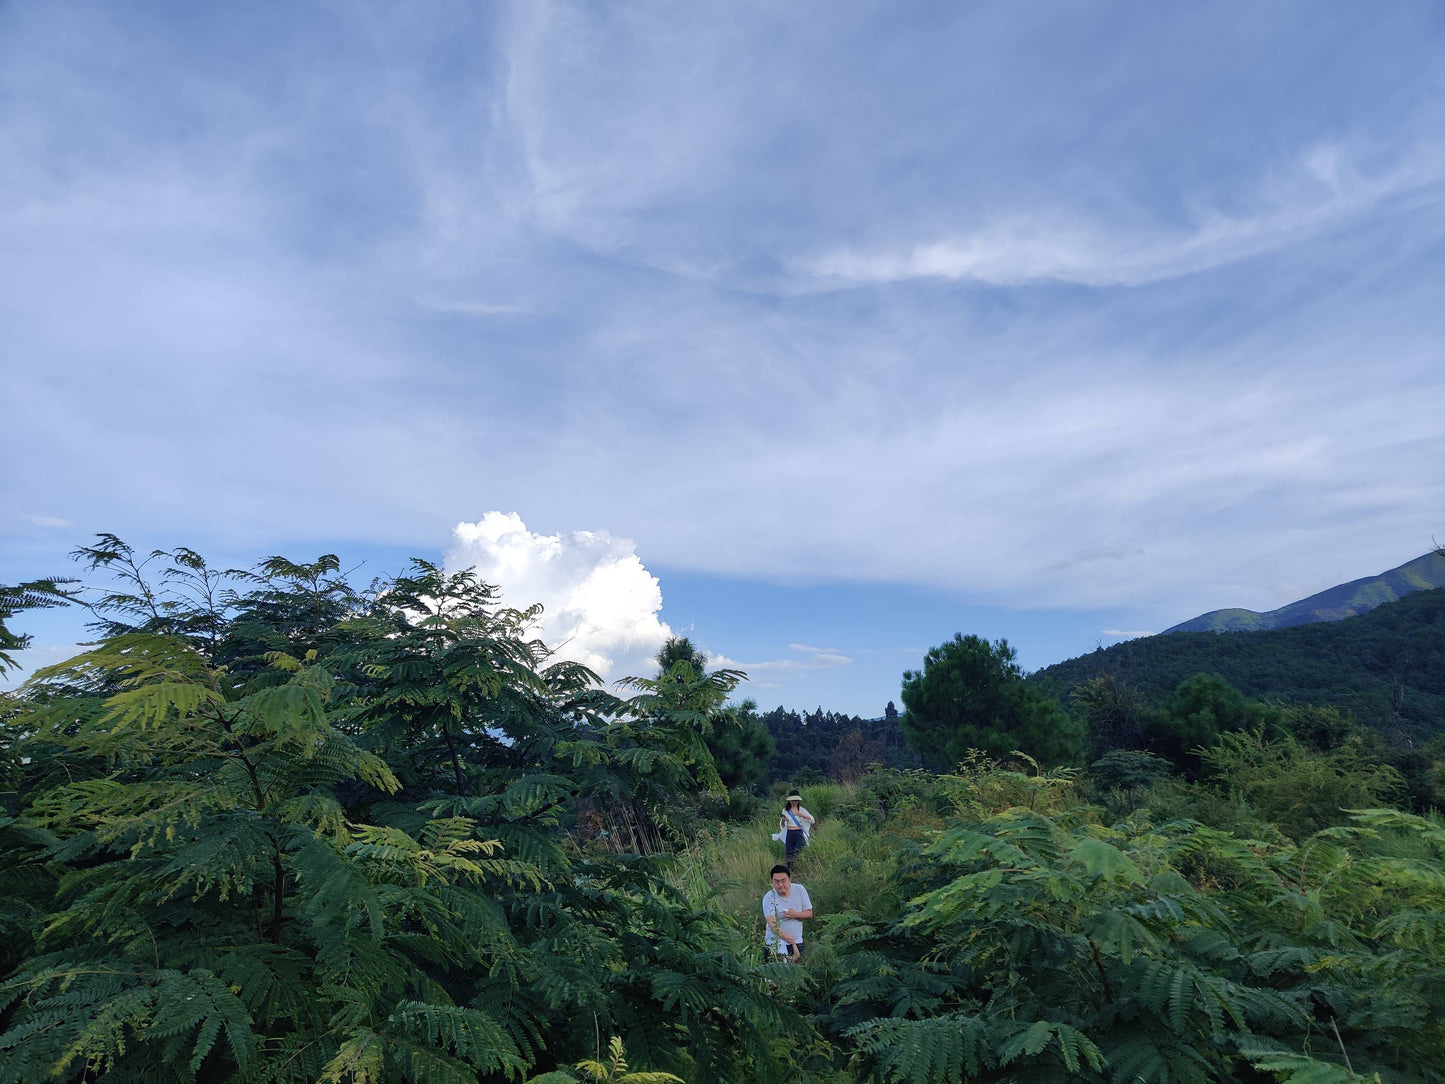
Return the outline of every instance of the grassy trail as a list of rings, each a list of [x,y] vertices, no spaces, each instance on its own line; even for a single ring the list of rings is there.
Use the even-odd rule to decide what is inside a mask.
[[[826,784],[803,788],[804,805],[818,818],[811,844],[798,856],[793,879],[807,888],[817,916],[806,926],[805,939],[813,959],[827,953],[829,918],[851,912],[871,921],[887,921],[900,915],[906,903],[891,872],[901,847],[942,822],[921,810],[874,826],[856,807],[855,787]],[[692,848],[679,856],[676,884],[696,903],[708,901],[735,920],[747,936],[749,953],[754,960],[762,959],[763,926],[760,901],[770,885],[770,868],[784,861],[784,845],[770,838],[778,827],[779,808],[766,807],[749,822],[717,824],[700,832]]]

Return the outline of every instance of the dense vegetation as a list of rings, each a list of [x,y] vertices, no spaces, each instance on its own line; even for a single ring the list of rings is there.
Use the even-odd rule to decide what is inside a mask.
[[[764,777],[771,782],[813,783],[829,779],[848,783],[860,778],[872,764],[902,769],[922,767],[923,757],[907,745],[896,707],[890,700],[881,718],[871,720],[821,709],[799,713],[780,706],[759,717],[772,739],[774,747]]]
[[[81,555],[112,587],[95,599],[97,644],[0,701],[0,856],[8,870],[0,912],[0,1081],[617,1081],[800,1081],[1384,1082],[1445,1081],[1445,824],[1432,808],[1445,771],[1424,752],[1406,765],[1397,747],[1335,706],[1261,700],[1198,668],[1157,689],[1096,672],[1056,702],[1016,671],[1007,645],[960,636],[911,677],[958,695],[918,697],[878,725],[821,712],[804,717],[727,702],[741,675],[708,671],[686,640],[664,647],[657,671],[617,696],[528,636],[535,613],[504,608],[491,586],[423,564],[361,590],[327,557],[303,565],[273,557],[251,572],[217,572],[188,549],[144,557],[108,537]],[[763,960],[758,902],[776,859],[776,806],[748,793],[776,773],[779,755],[795,777],[834,778],[803,789],[820,827],[798,870],[817,907],[802,967]],[[39,581],[0,593],[0,651],[23,642],[5,623],[28,606],[64,602],[66,584]],[[943,773],[888,766],[922,756],[947,760]],[[924,734],[909,751],[887,737]],[[1057,720],[1067,743],[1036,725]]]
[[[1031,679],[1065,697],[1092,678],[1105,674],[1132,687],[1152,703],[1162,701],[1182,682],[1198,672],[1217,674],[1249,697],[1298,704],[1329,704],[1352,714],[1361,722],[1391,736],[1420,741],[1445,731],[1445,589],[1417,592],[1365,614],[1343,620],[1247,633],[1172,633],[1128,641],[1038,671]]]
[[[1201,784],[1171,784],[1131,812],[1121,795],[1087,794],[1085,779],[1066,771],[1015,770],[977,758],[947,776],[878,772],[855,786],[805,789],[806,804],[829,814],[799,871],[822,918],[811,960],[790,997],[849,1059],[852,1076],[915,1081],[1438,1081],[1445,1078],[1445,946],[1441,939],[1445,824],[1385,809],[1345,816],[1346,824],[1294,842],[1241,803],[1233,830],[1210,827],[1186,815],[1229,800],[1225,793]],[[739,871],[738,838],[730,833],[722,871]]]
[[[927,652],[921,671],[906,671],[903,677],[902,696],[907,711],[901,722],[911,745],[927,754],[936,766],[954,765],[973,748],[998,757],[1020,748],[1051,763],[1072,762],[1083,752],[1084,727],[1051,698],[1038,692],[1025,681],[1013,648],[1002,640],[992,643],[976,636],[957,635],[950,641]]]
[[[0,847],[9,873],[1,912],[0,1080],[474,1081],[561,1070],[621,1034],[631,1055],[694,1079],[731,1079],[799,1025],[731,951],[729,926],[670,888],[652,840],[678,831],[676,797],[721,789],[702,736],[738,675],[677,672],[635,683],[631,700],[609,696],[583,667],[556,661],[526,635],[529,614],[499,607],[490,586],[422,564],[363,593],[349,586],[329,556],[308,565],[273,559],[248,576],[215,572],[190,551],[153,555],[159,586],[125,545],[107,538],[84,556],[122,581],[98,603],[100,643],[5,701],[0,763],[5,778]]]

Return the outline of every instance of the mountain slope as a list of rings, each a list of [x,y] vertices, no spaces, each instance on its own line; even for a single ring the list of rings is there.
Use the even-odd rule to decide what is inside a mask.
[[[1162,634],[1129,641],[1042,669],[1030,676],[1066,699],[1073,689],[1103,672],[1131,685],[1156,705],[1183,680],[1197,673],[1217,673],[1250,697],[1294,703],[1331,704],[1353,712],[1360,721],[1387,732],[1400,732],[1418,738],[1445,731],[1445,590],[1421,590],[1360,616],[1230,636],[1193,632]]]
[[[1262,613],[1246,609],[1232,608],[1213,611],[1166,629],[1164,633],[1255,631],[1282,628],[1322,621],[1335,621],[1365,613],[1385,603],[1393,602],[1418,591],[1445,587],[1445,556],[1432,552],[1379,575],[1360,579],[1336,586],[1274,610]]]

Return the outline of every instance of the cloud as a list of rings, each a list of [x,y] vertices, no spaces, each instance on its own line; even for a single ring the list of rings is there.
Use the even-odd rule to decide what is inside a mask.
[[[14,446],[46,450],[10,481],[13,507],[59,511],[113,530],[262,547],[343,538],[428,546],[474,509],[519,508],[547,524],[602,524],[642,542],[654,567],[783,582],[902,582],[1007,606],[1139,606],[1089,623],[1162,627],[1219,605],[1267,607],[1282,571],[1321,587],[1414,556],[1441,527],[1442,292],[1440,155],[1417,150],[1441,125],[1421,7],[1388,15],[1195,13],[1144,21],[1106,14],[1034,17],[1005,4],[899,17],[875,5],[625,6],[542,3],[436,6],[428,17],[362,5],[316,23],[305,6],[276,5],[264,20],[219,4],[198,20],[106,15],[105,5],[14,5],[0,41],[0,308],[9,359],[46,358],[46,365],[0,364]],[[509,602],[548,601],[551,622],[576,583],[508,585]],[[780,674],[822,655],[732,647]],[[562,575],[531,535],[531,572]],[[588,643],[582,618],[548,636]],[[1054,281],[1152,288],[1037,289]],[[1247,39],[1271,62],[1240,59]]]
[[[840,650],[789,643],[788,648],[794,655],[786,657],[750,662],[734,660],[722,654],[708,653],[708,663],[711,668],[740,670],[748,675],[748,680],[741,688],[739,695],[746,695],[750,690],[756,692],[790,687],[797,679],[834,680],[817,676],[854,664],[854,659]]]
[[[1102,561],[1127,561],[1146,556],[1146,552],[1143,548],[1135,546],[1126,546],[1114,544],[1095,547],[1081,552],[1048,566],[1048,573],[1061,572],[1084,565]]]
[[[653,672],[653,657],[672,632],[659,616],[663,601],[659,581],[647,571],[630,540],[614,538],[605,531],[576,531],[549,535],[530,532],[518,514],[490,511],[477,522],[456,524],[444,563],[451,570],[473,568],[484,581],[500,586],[504,603],[521,609],[538,602],[544,606],[539,633],[560,658],[582,662],[607,680]]]
[[[854,284],[884,283],[923,279],[964,280],[1008,287],[1051,281],[1098,286],[1136,286],[1211,269],[1300,242],[1346,225],[1383,203],[1422,191],[1445,181],[1445,160],[1435,148],[1406,155],[1400,164],[1371,176],[1357,163],[1358,153],[1336,141],[1308,146],[1258,184],[1248,201],[1253,209],[1240,214],[1206,206],[1196,207],[1185,226],[1112,224],[1049,207],[997,214],[994,219],[973,229],[903,246],[837,247],[796,263],[802,272]]]
[[[1155,635],[1158,630],[1131,630],[1109,629],[1101,629],[1100,633],[1105,636],[1128,639]]]
[[[750,675],[757,673],[790,673],[825,670],[851,664],[854,660],[849,656],[836,649],[822,648],[799,644],[788,644],[789,650],[795,652],[796,656],[755,662],[740,662],[719,654],[708,654],[708,662],[711,667],[742,670]]]
[[[422,308],[434,312],[456,315],[480,317],[529,315],[533,310],[528,306],[515,304],[480,301],[437,298],[419,298],[418,303]]]
[[[56,517],[32,514],[24,514],[22,518],[37,526],[48,528],[66,528],[74,525],[72,521]]]

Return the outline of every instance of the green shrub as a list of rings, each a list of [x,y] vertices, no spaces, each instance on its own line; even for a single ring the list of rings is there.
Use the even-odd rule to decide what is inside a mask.
[[[1343,746],[1327,753],[1317,752],[1292,736],[1267,737],[1257,730],[1223,734],[1203,755],[1206,778],[1217,788],[1239,794],[1264,819],[1294,839],[1302,839],[1322,829],[1348,823],[1348,810],[1379,806],[1401,795],[1404,781],[1396,770],[1361,754],[1358,739],[1347,740]]]
[[[1015,807],[973,823],[955,822],[925,849],[933,884],[915,895],[900,923],[854,925],[833,966],[846,976],[834,992],[835,1020],[880,1078],[902,1081],[1242,1081],[1287,1066],[1304,1080],[1440,1080],[1445,1038],[1445,945],[1437,935],[1445,875],[1445,832],[1438,823],[1383,810],[1357,815],[1351,826],[1320,834],[1303,844],[1247,842],[1188,821],[1156,826],[1140,819],[1112,829]],[[1378,844],[1382,832],[1412,834],[1429,860],[1391,858]]]

